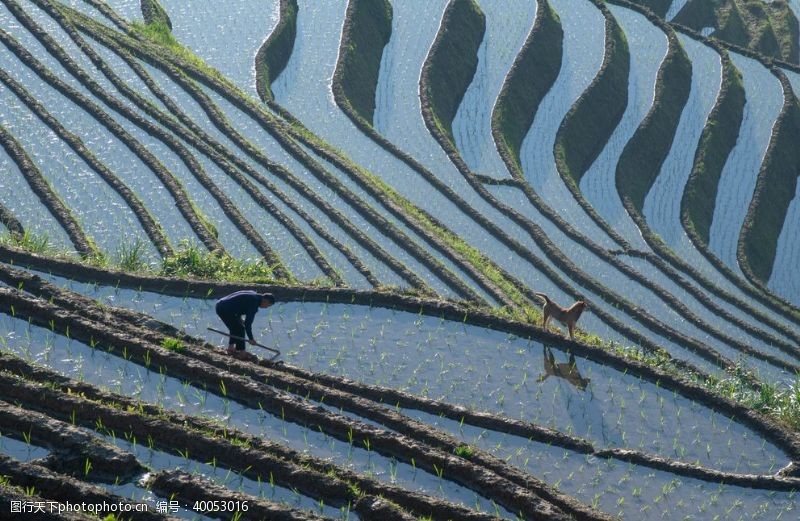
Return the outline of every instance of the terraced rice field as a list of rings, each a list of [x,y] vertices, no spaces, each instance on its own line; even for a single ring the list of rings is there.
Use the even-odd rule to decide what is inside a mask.
[[[500,0],[268,0],[227,2],[155,0],[1,0],[0,19],[0,517],[23,516],[12,504],[115,504],[109,519],[796,519],[800,481],[800,310],[799,63],[760,54],[766,40],[739,47],[718,20],[698,21],[700,33],[673,22],[702,11],[695,1]],[[256,339],[279,354],[248,346],[255,357],[241,361],[224,352],[215,300],[241,288],[273,293],[278,302],[256,316]],[[538,292],[560,303],[588,302],[573,339],[555,319],[544,329]],[[90,519],[86,511],[51,518]]]

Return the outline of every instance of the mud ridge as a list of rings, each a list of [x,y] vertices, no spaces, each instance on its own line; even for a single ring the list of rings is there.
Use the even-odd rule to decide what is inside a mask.
[[[357,198],[296,143],[295,139],[307,146],[316,154],[340,168],[372,196],[379,200],[390,212],[421,236],[432,246],[446,255],[468,273],[472,266],[463,262],[460,256],[425,228],[387,195],[383,188],[375,184],[375,180],[319,143],[316,139],[308,136],[304,130],[298,128],[298,122],[292,120],[292,125],[281,124],[271,115],[242,96],[238,92],[196,67],[173,56],[162,56],[147,43],[140,40],[135,45],[124,36],[108,34],[110,37],[143,59],[168,73],[168,63],[175,62],[191,76],[219,93],[251,117],[266,130],[291,154],[312,173],[333,189],[366,218],[388,233],[395,242],[409,249],[411,253],[458,293],[478,302],[483,301],[473,291],[429,254],[399,231],[374,210]],[[87,28],[104,31],[80,14],[71,14],[79,24]],[[256,156],[256,160],[269,168],[269,163]],[[245,142],[238,144],[246,149],[252,147]],[[424,215],[427,220],[435,222],[430,216]],[[498,298],[503,301],[503,295],[499,292]],[[251,152],[258,154],[257,150],[245,150]]]
[[[94,345],[100,345],[111,353],[126,353],[126,359],[145,367],[157,367],[171,376],[192,382],[212,393],[235,401],[251,408],[259,408],[281,419],[323,432],[342,441],[367,446],[379,454],[409,463],[414,459],[417,467],[429,472],[441,473],[443,478],[459,484],[488,497],[509,510],[533,517],[544,515],[562,516],[559,509],[541,498],[527,487],[520,486],[489,469],[472,463],[404,435],[380,429],[312,405],[301,399],[267,385],[241,379],[235,374],[184,355],[175,353],[140,339],[130,331],[110,331],[107,323],[99,323],[45,302],[25,296],[16,290],[0,288],[0,311],[11,313],[10,306],[14,307],[15,316],[28,320],[37,325],[45,325],[60,333],[69,328],[71,338]]]
[[[158,345],[169,336],[179,337],[197,348],[190,356],[210,364],[249,377],[255,382],[265,381],[290,393],[351,412],[413,438],[448,452],[454,452],[461,443],[446,434],[441,434],[425,425],[396,412],[374,404],[410,408],[499,432],[503,432],[603,458],[612,458],[707,481],[775,490],[794,490],[800,485],[800,481],[767,475],[746,475],[719,471],[630,449],[595,449],[590,442],[529,423],[480,412],[470,411],[465,408],[411,395],[400,391],[359,383],[345,378],[310,372],[294,367],[261,360],[258,366],[212,354],[212,347],[197,339],[182,334],[170,326],[151,319],[146,315],[114,307],[109,313],[123,321],[119,328],[142,325],[154,332],[143,335],[135,329],[131,333]],[[592,519],[597,513],[509,467],[492,456],[476,449],[469,459],[523,486],[530,486],[544,498],[580,518]],[[89,311],[89,316],[100,322],[108,322],[105,310],[94,311],[91,299],[63,291],[21,273],[25,280],[11,279],[31,291],[73,311]],[[363,403],[362,398],[373,403]]]
[[[298,6],[296,0],[280,0],[279,12],[280,16],[278,23],[271,33],[257,51],[254,61],[256,76],[256,90],[261,100],[269,100],[274,99],[271,89],[271,84],[280,74],[286,66],[292,53],[296,36],[296,21]]]
[[[557,170],[575,200],[598,227],[602,229],[613,241],[623,248],[628,246],[627,241],[611,226],[606,222],[583,196],[579,186],[580,180],[604,149],[626,110],[628,105],[628,82],[630,71],[630,54],[625,34],[610,12],[603,6],[602,13],[605,19],[605,52],[601,66],[591,83],[572,106],[562,121],[557,132],[553,150]]]
[[[336,283],[338,274],[326,267],[327,261],[306,236],[296,229],[296,225],[239,174],[236,168],[246,173],[271,192],[310,225],[317,234],[340,251],[374,287],[381,284],[354,253],[334,237],[290,197],[284,193],[247,163],[230,151],[188,119],[180,108],[158,88],[151,78],[129,54],[117,48],[108,47],[125,61],[165,105],[171,114],[178,117],[189,129],[183,126],[154,106],[120,79],[74,29],[70,23],[64,23],[62,16],[57,16],[57,20],[78,46],[87,54],[94,64],[118,89],[136,105],[187,143],[205,155],[247,190],[259,197],[259,202],[285,226],[289,229],[324,272]]]
[[[280,262],[275,253],[251,224],[244,218],[230,199],[204,172],[202,167],[191,154],[168,134],[161,132],[158,136],[167,146],[176,151],[199,182],[211,193],[234,224],[270,263]],[[296,239],[326,276],[330,278],[336,285],[345,285],[340,275],[330,264],[314,244],[298,226],[243,176],[227,163],[216,158],[210,157],[233,179],[246,190],[249,195],[283,226]],[[178,127],[172,118],[150,104],[123,82],[92,48],[80,36],[72,25],[56,10],[43,3],[43,7],[54,18],[73,41],[89,58],[96,67],[124,94],[141,108],[145,106],[145,112],[161,124],[173,131]],[[208,146],[202,146],[202,140],[195,138],[190,144],[207,155]],[[188,134],[184,128],[175,133],[182,137]],[[73,70],[78,70],[78,66],[73,63]]]
[[[358,383],[344,378],[308,372],[298,368],[262,361],[260,370],[248,363],[233,361],[227,357],[213,354],[211,347],[196,339],[182,335],[172,327],[151,319],[145,315],[119,308],[96,310],[92,300],[54,287],[29,274],[18,272],[6,272],[5,280],[48,299],[52,303],[74,310],[87,312],[90,319],[103,323],[109,323],[117,319],[117,331],[129,330],[131,335],[158,345],[167,335],[181,338],[197,349],[192,349],[192,357],[223,369],[247,376],[255,382],[266,381],[272,385],[303,397],[341,408],[451,453],[460,443],[402,415],[374,404],[378,403],[411,408],[500,432],[505,432],[604,458],[612,458],[711,482],[735,482],[740,485],[775,490],[793,490],[800,483],[789,479],[722,472],[629,449],[596,449],[587,441],[516,420],[508,419],[489,414],[469,411],[464,408],[410,395],[402,392]],[[539,494],[570,512],[592,517],[594,513],[514,470],[509,473],[506,465],[481,451],[476,451],[470,460],[495,471],[513,481],[532,486]],[[27,375],[32,371],[22,362],[0,356],[1,360],[12,369]],[[361,398],[371,401],[373,405],[362,402]],[[344,389],[345,393],[337,393],[336,389]],[[147,328],[143,334],[140,324]]]
[[[746,311],[763,322],[786,333],[787,328],[777,323],[755,308],[750,303],[732,295],[709,280],[695,268],[682,259],[656,239],[643,220],[638,220],[637,224],[649,246],[676,269],[688,275],[701,286],[726,301]],[[762,289],[755,288],[736,274],[710,251],[703,240],[699,240],[692,231],[684,226],[694,245],[725,278],[744,292],[791,321],[800,324],[800,310],[771,293]],[[648,10],[626,0],[609,0],[610,2],[635,11],[645,16],[653,23],[659,26],[670,27],[714,49],[723,56],[723,63],[726,58],[725,49],[728,48],[764,63],[770,63],[764,57],[745,49],[736,47],[721,41],[704,37],[692,30],[675,23],[666,23]],[[681,283],[679,277],[675,277],[672,272],[662,270],[666,275],[674,280],[688,291],[692,291],[691,286]],[[738,131],[738,122],[735,127]],[[717,111],[718,116],[723,116]]]
[[[184,189],[164,165],[98,105],[85,96],[62,81],[35,58],[5,31],[0,31],[0,39],[18,58],[55,89],[85,110],[134,153],[159,179],[172,196],[182,214],[197,235],[209,250],[223,250],[222,246],[204,224],[196,212]],[[2,0],[6,6],[20,23],[33,34],[42,45],[66,68],[72,72],[77,72],[72,61],[54,40],[28,16],[15,0]],[[100,95],[103,89],[81,71],[78,78],[84,86],[104,100],[110,97]],[[118,104],[114,108],[133,121],[140,119],[127,114],[123,105]]]
[[[20,221],[14,216],[13,212],[0,202],[0,222],[8,231],[15,240],[19,240],[23,238],[25,234],[25,231]]]
[[[199,139],[195,136],[186,139],[190,134],[174,122],[174,119],[156,108],[122,81],[97,53],[83,39],[69,22],[55,8],[48,11],[75,43],[89,58],[96,67],[127,97],[152,117],[210,158],[230,177],[246,190],[249,195],[271,215],[280,222],[301,245],[325,275],[337,285],[345,285],[340,275],[329,263],[313,242],[292,220],[228,163],[222,160],[212,152],[204,141],[206,139],[211,140],[210,135]],[[215,197],[223,210],[229,205],[233,204],[215,184],[204,176],[202,167],[191,158],[187,164],[198,179]],[[264,240],[251,225],[249,232],[241,228],[243,224],[237,222],[237,218],[244,221],[244,217],[230,218],[249,240],[255,244]],[[319,227],[316,222],[310,222],[316,232]],[[236,214],[230,210],[225,211],[230,216]],[[282,201],[289,199],[283,196]],[[191,154],[185,153],[190,158]],[[264,249],[264,244],[259,249]]]
[[[277,484],[294,489],[307,496],[324,500],[330,505],[343,506],[357,502],[359,495],[347,483],[338,478],[309,468],[305,465],[287,461],[263,449],[273,444],[261,443],[256,446],[249,445],[255,437],[247,436],[241,438],[233,436],[234,431],[225,426],[219,426],[215,432],[197,431],[181,424],[177,424],[162,418],[174,416],[163,411],[157,416],[144,415],[137,407],[133,412],[55,391],[43,385],[26,382],[16,377],[0,373],[0,389],[27,406],[56,417],[74,417],[77,423],[89,428],[94,428],[99,424],[108,432],[120,432],[127,436],[148,441],[154,448],[191,454],[193,458],[209,461],[215,460],[220,465],[252,479],[265,481],[272,477]],[[429,510],[446,512],[442,518],[453,518],[454,512],[465,512],[465,508],[435,499]],[[485,515],[469,516],[454,515],[456,519],[487,519]],[[336,473],[336,467],[327,464],[328,469]],[[424,499],[426,495],[414,493],[418,497]],[[568,519],[562,515],[553,519]]]
[[[673,31],[667,30],[668,51],[657,73],[654,101],[648,113],[625,146],[618,162],[615,175],[617,191],[624,202],[629,200],[634,208],[641,213],[646,196],[659,174],[664,161],[672,146],[679,121],[691,91],[692,64]]]
[[[242,215],[225,193],[221,191],[205,172],[191,153],[171,135],[130,109],[122,102],[110,95],[78,66],[49,35],[44,32],[41,41],[68,71],[81,81],[88,89],[107,103],[123,116],[150,134],[156,137],[177,154],[200,184],[208,190],[234,224],[266,259],[278,277],[291,279],[291,275],[273,250],[255,229]],[[163,166],[158,160],[147,152],[144,157],[150,157],[152,164],[145,162],[148,166],[163,169],[163,172],[154,171],[159,178],[175,184],[171,193],[181,207],[180,195],[184,196],[192,213],[188,215],[182,211],[191,225],[190,216],[194,215],[194,207],[179,182]],[[68,33],[74,32],[47,0],[35,3],[55,18]],[[203,236],[194,230],[210,249],[222,251],[222,247],[214,235],[213,240],[219,246],[212,248],[213,243],[207,243]],[[23,11],[17,16],[27,18],[28,24],[34,24]],[[205,225],[203,224],[201,231],[208,232]]]
[[[72,213],[56,193],[19,142],[12,136],[4,126],[0,123],[0,142],[8,154],[17,165],[29,186],[52,216],[63,228],[78,253],[85,258],[95,257],[100,253],[89,239]]]
[[[427,89],[421,89],[424,119],[428,128],[456,166],[475,189],[489,202],[528,231],[549,258],[575,280],[598,294],[610,304],[617,306],[651,330],[729,371],[735,368],[733,362],[709,347],[667,325],[597,282],[580,269],[556,247],[539,226],[495,198],[476,180],[452,143],[441,133],[434,119],[435,109],[425,95]],[[724,337],[724,341],[736,349],[753,352],[753,356],[767,358],[774,366],[795,369],[792,364],[755,350],[744,344],[721,334],[693,314],[682,302],[617,259],[608,252],[573,228],[557,216],[562,231],[616,268],[628,277],[644,286],[694,324]],[[532,202],[539,201],[537,208],[546,208],[547,212],[554,213],[526,183],[523,190]],[[509,157],[508,149],[504,148],[501,154],[510,170],[522,179],[518,164]],[[584,298],[564,282],[561,288],[579,298]],[[545,265],[543,273],[553,273]],[[426,76],[423,72],[421,81],[426,81]],[[436,52],[434,44],[430,52]],[[550,278],[555,282],[560,279]]]
[[[69,131],[54,117],[21,85],[12,78],[4,71],[0,69],[0,80],[43,122],[57,135],[93,170],[121,197],[136,216],[142,227],[163,258],[171,256],[174,252],[163,232],[163,228],[156,222],[139,197],[104,164],[98,159],[76,134]]]
[[[0,357],[7,371],[21,376],[25,379],[47,384],[64,392],[70,392],[96,402],[104,403],[122,410],[137,411],[143,415],[160,419],[175,427],[189,429],[206,438],[228,440],[297,465],[357,486],[359,490],[375,496],[384,497],[422,516],[431,515],[438,519],[461,519],[479,521],[495,519],[493,515],[485,514],[422,493],[408,491],[395,485],[379,482],[373,478],[355,473],[347,469],[294,450],[281,444],[250,435],[211,420],[174,412],[126,397],[100,390],[90,384],[75,381],[44,367],[34,366],[15,356],[0,353]],[[292,466],[286,466],[287,472],[279,475],[293,476]],[[293,486],[294,481],[286,481],[287,486]]]
[[[362,216],[384,232],[391,239],[409,249],[412,254],[459,294],[477,300],[481,299],[439,263],[374,210],[352,193],[295,145],[293,150],[288,150],[291,154],[304,156],[308,161],[304,165],[324,183],[330,186]],[[211,119],[222,131],[255,160],[315,202],[321,208],[328,206],[319,201],[319,196],[313,195],[310,189],[286,170],[273,163],[235,131],[217,108],[202,91],[164,58],[152,53],[142,53],[139,49],[140,45],[136,45],[123,39],[128,48],[136,54],[165,72],[200,103]],[[404,265],[384,252],[376,244],[372,253],[376,253],[390,268],[419,289],[428,291],[424,282]],[[336,223],[353,230],[353,225],[342,216]],[[352,234],[357,240],[362,241],[364,234]],[[91,32],[91,24],[87,23],[87,30]],[[102,39],[102,35],[92,34]],[[118,35],[111,38],[121,39]],[[287,146],[285,141],[282,146]]]
[[[62,475],[35,464],[17,461],[0,453],[0,475],[6,476],[13,486],[25,489],[33,488],[43,499],[74,505],[81,502],[96,504],[104,504],[124,505],[128,508],[132,509],[130,514],[117,513],[122,519],[139,520],[158,520],[173,519],[142,508],[147,505],[126,499],[110,493],[99,487],[87,484],[68,476]],[[87,516],[79,516],[80,520]],[[45,507],[45,514],[49,513]]]
[[[382,407],[375,407],[333,390],[340,387],[356,388],[356,394],[383,403],[390,399],[397,402],[395,406],[405,405],[458,420],[472,419],[487,420],[473,423],[491,429],[528,437],[527,432],[533,432],[532,438],[603,458],[612,458],[707,481],[721,483],[735,483],[741,486],[774,490],[794,490],[800,484],[798,480],[767,475],[745,475],[718,471],[633,450],[623,449],[595,450],[589,442],[531,425],[526,430],[523,422],[494,417],[488,414],[472,413],[461,408],[373,386],[358,384],[347,379],[311,373],[295,368],[263,362],[260,370],[251,364],[231,361],[227,357],[213,356],[206,346],[199,340],[184,336],[184,340],[198,348],[193,357],[226,370],[250,377],[255,382],[264,381],[295,394],[341,408],[377,422],[413,438],[450,452],[459,446],[459,442]],[[91,299],[60,290],[26,274],[19,280],[8,280],[48,298],[50,302],[72,309],[88,312],[89,318],[105,324],[115,323],[116,331],[127,331],[133,336],[157,344],[167,335],[181,334],[169,326],[150,320],[144,315],[122,309],[94,310]],[[553,502],[579,518],[594,519],[597,514],[569,498],[556,493],[534,480],[516,471],[508,472],[504,464],[479,450],[470,457],[471,462],[490,468],[523,486],[531,486],[546,499]],[[23,361],[6,356],[0,356],[0,360],[12,371],[40,380],[53,381],[64,387],[66,379],[52,377],[47,370],[34,370]],[[137,327],[141,322],[154,331],[143,332]],[[277,374],[278,372],[299,375],[299,379]],[[504,429],[503,425],[522,426],[522,429]],[[71,389],[82,392],[88,386],[82,385]],[[90,399],[97,395],[89,386]],[[313,383],[323,381],[323,388]]]
[[[46,448],[52,452],[46,457],[33,462],[58,473],[67,474],[84,481],[111,483],[126,483],[145,472],[146,468],[139,463],[133,455],[68,423],[50,418],[40,413],[22,409],[0,399],[0,428],[5,436]]]
[[[693,240],[695,246],[714,266],[728,280],[746,294],[796,324],[800,324],[800,308],[779,297],[761,286],[755,286],[735,273],[709,250],[702,241]],[[717,49],[722,48],[735,52],[759,61],[770,69],[777,66],[800,73],[800,67],[795,64],[769,58],[761,54],[725,41],[707,38],[687,27],[671,21],[670,26],[694,39]],[[690,275],[705,287],[714,287],[713,283],[707,280],[693,268],[677,257],[673,255],[667,259],[678,269]],[[647,15],[647,10],[643,10],[641,7],[626,0],[609,0],[615,3],[640,12]],[[745,303],[744,308],[753,308]]]
[[[782,231],[789,206],[794,198],[800,169],[800,152],[797,147],[797,137],[800,132],[800,106],[787,77],[773,65],[770,70],[781,82],[784,98],[784,104],[772,130],[772,136],[761,167],[751,201],[739,236],[736,255],[740,268],[750,282],[765,291],[769,291],[766,285],[771,275],[780,233]]]

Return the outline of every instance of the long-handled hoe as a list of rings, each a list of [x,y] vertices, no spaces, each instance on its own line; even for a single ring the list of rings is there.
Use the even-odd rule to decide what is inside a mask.
[[[276,349],[268,347],[262,344],[256,342],[254,345],[265,349],[271,352],[276,353],[268,361],[272,361],[279,356],[280,356],[281,352]],[[220,330],[215,329],[210,327],[206,328],[210,331],[218,333],[230,338],[237,340],[241,340],[248,341],[245,338],[231,335]]]

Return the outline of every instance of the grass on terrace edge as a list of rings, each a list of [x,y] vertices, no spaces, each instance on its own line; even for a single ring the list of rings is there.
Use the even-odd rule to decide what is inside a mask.
[[[713,392],[770,416],[794,431],[800,432],[800,379],[796,379],[792,385],[786,386],[763,382],[760,390],[754,390],[745,377],[750,371],[740,359],[737,363],[737,373],[723,378],[712,376],[706,378],[687,373],[672,364],[665,354],[647,353],[639,348],[605,340],[596,335],[578,330],[577,339],[592,346],[612,352],[629,360],[636,361],[661,370],[671,375],[691,380]],[[231,258],[228,254],[221,256],[187,243],[181,245],[175,256],[165,260],[159,265],[144,263],[134,270],[125,270],[143,275],[166,275],[232,282],[273,283],[283,283],[274,278],[270,269],[262,263]],[[17,238],[7,233],[0,237],[0,242],[24,249],[33,253],[51,255],[72,260],[79,260],[74,254],[57,250],[49,245],[47,237],[28,233],[26,239]],[[535,324],[539,322],[540,312],[538,308],[523,309],[492,308],[483,310],[500,317]],[[105,259],[100,268],[119,268],[121,264]],[[330,280],[310,282],[321,287],[330,286]],[[397,288],[383,288],[400,293],[404,291]],[[87,261],[91,266],[97,264]]]
[[[739,373],[721,379],[713,376],[706,379],[693,374],[687,374],[675,366],[663,355],[647,353],[636,347],[622,345],[579,330],[576,334],[578,339],[590,345],[613,352],[628,359],[637,361],[662,370],[672,375],[689,379],[718,394],[734,400],[753,409],[771,416],[793,430],[800,432],[800,378],[796,378],[793,385],[785,387],[763,382],[760,391],[753,390],[744,376],[750,371],[742,362],[738,363]],[[168,270],[175,276],[186,277],[198,277],[198,273],[213,274],[214,280],[237,282],[284,283],[274,278],[270,269],[260,263],[254,263],[206,252],[196,247],[187,251],[180,248]],[[133,31],[162,46],[221,81],[244,97],[249,97],[200,58],[177,41],[165,23],[155,23],[147,24],[135,23]],[[542,313],[538,307],[527,306],[521,309],[493,308],[487,310],[494,315],[536,324]],[[0,237],[0,241],[24,248],[33,246],[33,253],[55,253],[46,240],[27,233],[27,238],[21,242],[8,235]],[[145,266],[142,274],[160,273],[169,264],[167,260],[162,267]],[[367,173],[369,179],[390,190],[389,195],[399,196],[377,177]],[[320,142],[318,138],[303,127],[294,130],[308,134],[313,141]],[[310,282],[321,287],[332,285],[328,280]],[[100,261],[108,268],[112,264],[103,257]],[[404,199],[400,197],[402,206],[409,210]],[[348,157],[337,150],[341,158]],[[447,242],[460,238],[449,237]],[[363,169],[353,166],[363,173]]]

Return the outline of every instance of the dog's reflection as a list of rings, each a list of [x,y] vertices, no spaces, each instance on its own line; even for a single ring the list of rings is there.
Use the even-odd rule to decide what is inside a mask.
[[[538,378],[536,382],[542,382],[550,376],[554,376],[559,378],[563,378],[580,390],[585,390],[590,381],[590,378],[583,378],[577,368],[574,354],[570,353],[568,363],[557,363],[550,347],[545,345],[543,348],[545,373]]]

